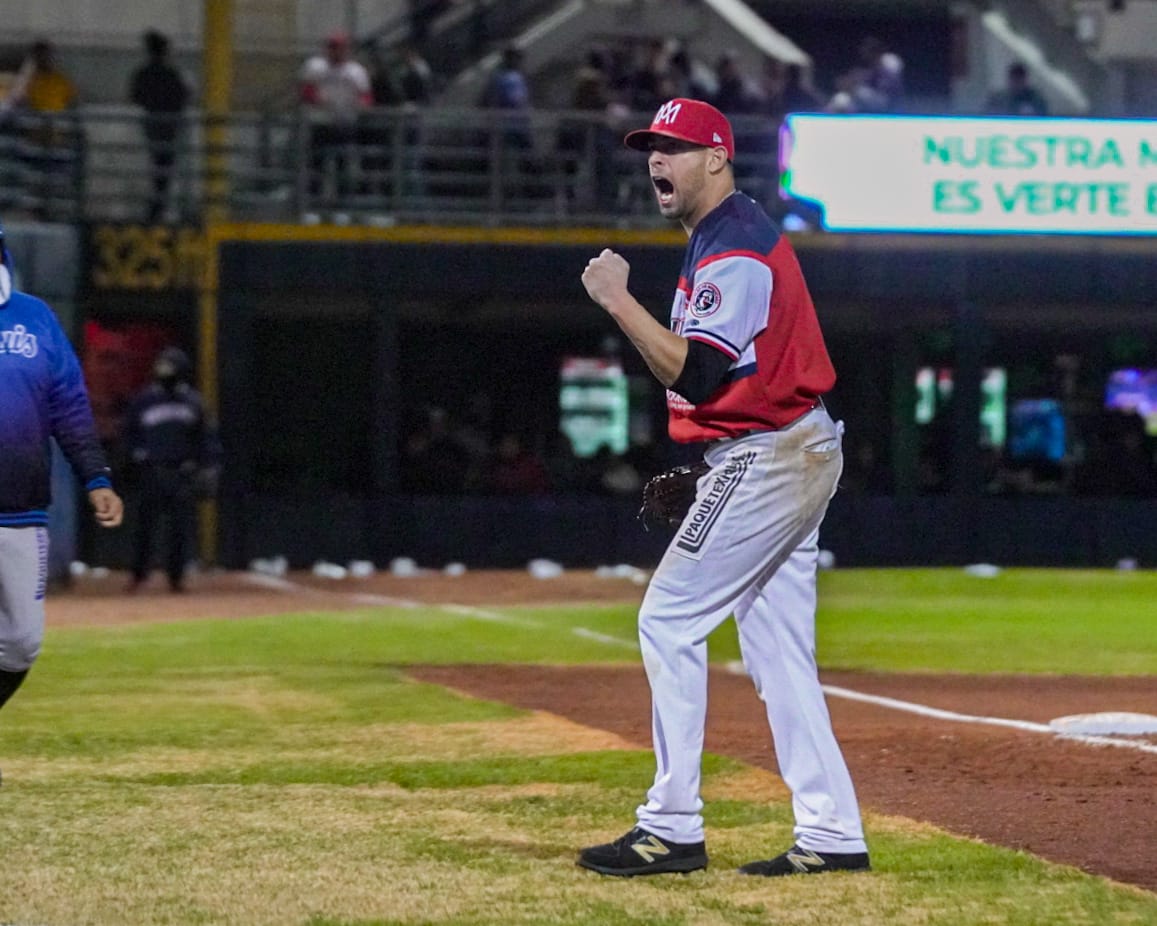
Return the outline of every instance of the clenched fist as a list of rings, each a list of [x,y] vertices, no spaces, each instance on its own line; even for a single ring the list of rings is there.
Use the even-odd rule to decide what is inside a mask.
[[[598,256],[590,260],[582,275],[582,282],[589,296],[602,307],[609,310],[617,302],[628,296],[628,284],[630,265],[622,256],[609,249],[604,249]]]
[[[102,487],[91,490],[88,494],[95,518],[102,527],[113,528],[119,526],[123,519],[123,502],[112,488]]]

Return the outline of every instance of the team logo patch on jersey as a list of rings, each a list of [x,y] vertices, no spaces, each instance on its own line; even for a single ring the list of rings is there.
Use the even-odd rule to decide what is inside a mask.
[[[689,309],[692,315],[698,318],[704,318],[714,314],[722,305],[722,294],[718,286],[710,282],[704,282],[697,285],[691,297]]]

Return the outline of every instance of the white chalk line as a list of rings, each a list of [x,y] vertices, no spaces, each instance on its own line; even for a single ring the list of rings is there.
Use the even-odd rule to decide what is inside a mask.
[[[246,572],[241,576],[247,583],[287,593],[317,596],[324,596],[332,594],[325,590],[297,583],[282,577],[252,572]],[[351,593],[342,591],[336,593],[358,603],[374,606],[383,606],[413,609],[422,606],[416,601],[364,593]]]
[[[425,604],[414,600],[397,598],[366,593],[353,593],[336,589],[332,591],[298,583],[285,578],[258,573],[249,572],[243,574],[243,579],[252,584],[287,593],[320,596],[336,595],[361,604],[384,607],[396,607],[406,609],[428,608],[468,618],[532,629],[544,629],[549,625],[527,618],[523,618],[497,611],[465,605],[451,603],[439,604]],[[609,645],[624,646],[634,649],[637,645],[632,642],[580,627],[570,628],[575,635]]]
[[[883,696],[869,694],[833,685],[822,685],[822,690],[828,695],[951,722],[997,726],[1053,736],[1060,739],[1098,746],[1110,746],[1133,749],[1143,752],[1157,754],[1157,745],[1134,740],[1108,736],[1063,733],[1046,724],[1005,718],[965,714]],[[727,664],[727,670],[733,674],[748,674],[740,661],[734,661]]]
[[[631,641],[605,634],[582,627],[576,627],[571,629],[574,634],[580,637],[609,645],[624,647],[634,650],[638,649],[637,643]]]
[[[1048,734],[1060,739],[1078,742],[1089,745],[1129,748],[1157,755],[1157,746],[1140,741],[1109,736],[1084,734],[1074,734],[1061,732],[1046,724],[994,717],[971,715],[948,711],[886,697],[871,695],[832,685],[822,685],[823,690],[829,695],[881,706],[949,721],[1007,727],[1028,732]]]
[[[433,604],[429,607],[459,615],[490,622],[540,629],[544,626],[539,622],[524,618],[520,618],[500,612],[465,605],[453,604]]]
[[[1007,727],[1024,731],[1051,735],[1059,739],[1097,746],[1110,746],[1135,749],[1142,752],[1157,754],[1157,745],[1134,740],[1101,735],[1075,734],[1061,732],[1046,724],[994,717],[971,715],[948,711],[890,698],[867,694],[831,685],[823,685],[823,690],[830,695],[872,704],[949,721]]]

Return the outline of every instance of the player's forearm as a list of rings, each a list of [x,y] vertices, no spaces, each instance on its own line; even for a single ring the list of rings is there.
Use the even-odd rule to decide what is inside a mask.
[[[632,343],[661,384],[668,387],[677,380],[684,367],[688,350],[688,342],[661,324],[637,301],[628,296],[619,303],[606,307],[609,313]]]

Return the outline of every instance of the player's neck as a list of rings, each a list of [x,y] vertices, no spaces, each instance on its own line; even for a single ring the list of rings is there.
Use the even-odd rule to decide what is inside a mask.
[[[692,235],[695,228],[704,218],[712,212],[724,201],[737,191],[733,183],[728,182],[727,185],[709,193],[705,192],[702,208],[698,209],[690,216],[682,220],[682,225],[688,237]]]

